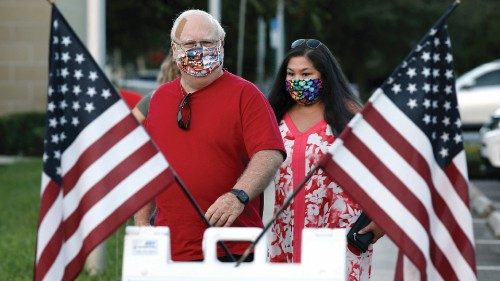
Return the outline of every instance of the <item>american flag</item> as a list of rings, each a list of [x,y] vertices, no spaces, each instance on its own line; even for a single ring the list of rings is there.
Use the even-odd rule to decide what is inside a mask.
[[[343,186],[395,243],[408,262],[400,263],[396,280],[477,280],[472,222],[469,206],[467,168],[461,132],[461,123],[458,111],[450,40],[445,22],[446,18],[456,6],[456,3],[430,30],[402,63],[372,96],[360,113],[355,116],[333,145],[323,163],[325,169],[337,183]]]
[[[49,79],[46,130],[44,144],[43,167],[34,280],[74,280],[81,270],[87,255],[136,211],[148,202],[174,179],[167,162],[140,124],[135,120],[129,108],[119,95],[56,7],[52,5],[49,65]]]

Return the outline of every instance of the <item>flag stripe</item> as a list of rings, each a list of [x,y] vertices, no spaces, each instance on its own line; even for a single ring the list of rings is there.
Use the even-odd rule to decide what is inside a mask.
[[[148,202],[145,198],[149,198],[165,188],[166,184],[162,184],[157,180],[170,180],[164,182],[167,183],[173,178],[170,170],[166,169],[166,163],[161,153],[158,153],[121,182],[110,192],[85,213],[78,228],[72,236],[67,239],[63,247],[67,262],[72,262],[76,257],[78,262],[78,256],[82,248],[88,247],[92,248],[102,241],[108,234],[120,225],[114,221],[123,221],[129,217],[122,217],[113,213],[116,210],[122,210],[132,202],[136,208],[126,213],[132,213]],[[103,228],[107,231],[99,232],[95,232],[96,227],[97,228],[104,223]],[[89,253],[84,249],[84,257]],[[134,184],[139,184],[140,189]],[[153,181],[146,180],[153,178]],[[141,193],[145,192],[146,196]]]
[[[64,196],[75,186],[81,172],[83,171],[100,157],[102,152],[112,148],[116,143],[118,141],[124,137],[137,127],[137,122],[132,115],[129,114],[117,123],[111,128],[86,148],[79,156],[76,162],[73,165],[73,160],[76,159],[75,155],[69,150],[64,156],[64,160],[70,162],[71,168],[64,175]],[[87,132],[82,132],[81,136],[85,138]],[[63,165],[67,165],[65,161]],[[95,120],[99,122],[99,119]],[[89,133],[95,133],[94,131]],[[91,136],[95,137],[97,136],[93,135]]]
[[[109,186],[115,186],[127,177],[133,171],[139,167],[144,162],[151,158],[157,151],[155,147],[150,143],[146,143],[140,148],[118,165],[103,178],[92,187],[89,190],[86,194],[81,197],[78,207],[75,210],[64,222],[65,237],[71,237],[77,229],[78,225],[84,214],[88,211],[110,191]]]
[[[59,237],[56,231],[58,229],[59,225],[62,220],[63,210],[62,206],[63,202],[62,192],[59,192],[56,199],[46,213],[44,217],[40,221],[38,234],[37,241],[37,256],[36,258],[38,262],[42,253],[46,249],[47,245],[50,241],[51,237]]]
[[[110,192],[90,208],[83,217],[77,229],[71,236],[64,239],[64,246],[56,248],[52,243],[56,243],[62,240],[60,236],[64,230],[64,226],[60,225],[61,228],[52,238],[42,254],[39,260],[54,266],[59,266],[54,262],[57,257],[56,253],[60,250],[68,263],[80,250],[89,233],[98,225],[102,222],[112,225],[123,221],[116,217],[110,216],[110,212],[119,208],[114,209],[109,206],[118,206],[127,202],[134,203],[135,210],[129,210],[127,217],[147,202],[144,198],[150,198],[166,187],[166,184],[161,184],[160,180],[164,180],[167,183],[172,181],[172,175],[170,170],[165,168],[169,167],[161,154],[157,152],[153,157],[122,181]],[[110,233],[96,233],[94,237],[99,235],[102,237],[100,241],[104,240]],[[153,178],[152,182],[145,182],[149,178]],[[90,244],[96,246],[99,242]],[[39,276],[43,277],[42,271]],[[134,185],[139,183],[139,187]],[[65,280],[73,280],[65,278]]]
[[[84,171],[79,171],[81,174],[79,184],[80,182],[79,188],[83,184],[83,188],[72,189],[73,192],[71,192],[65,196],[63,201],[65,218],[73,213],[79,203],[80,197],[87,193],[88,188],[81,182],[84,182],[91,185],[101,179],[106,174],[102,174],[104,166],[108,170],[114,167],[113,163],[118,161],[127,156],[123,151],[132,151],[131,149],[143,143],[147,137],[142,128],[136,127],[134,131],[125,138],[121,139],[114,147],[110,149],[99,159],[93,163],[92,162],[91,168]],[[54,228],[42,227],[40,228],[47,230],[48,238],[42,234],[39,242],[44,248],[45,243],[51,235]],[[101,142],[97,141],[97,146],[89,146],[92,147],[96,147],[94,151],[90,151],[85,155],[91,155],[103,152],[98,148]],[[64,213],[58,208],[52,212],[56,215]],[[47,221],[52,222],[58,221],[52,217],[49,217]],[[107,145],[108,142],[106,138],[102,138],[104,145]],[[67,155],[65,151],[62,156],[64,164],[65,155]],[[59,196],[59,194],[51,194],[51,196]],[[57,204],[52,204],[52,207],[59,205]],[[45,212],[43,213],[45,219]]]
[[[448,165],[444,170],[445,173],[448,177],[452,185],[453,188],[454,186],[455,191],[466,205],[468,201],[469,203],[468,186],[467,182],[465,179],[462,175],[457,167],[453,162],[452,164]]]
[[[344,143],[345,147],[351,151],[364,165],[368,167],[371,172],[394,196],[400,200],[402,205],[406,207],[411,214],[420,222],[427,233],[430,246],[431,259],[436,266],[439,262],[443,262],[438,268],[442,276],[450,275],[456,277],[450,264],[437,244],[431,233],[429,218],[426,208],[419,199],[409,192],[407,185],[394,175],[376,155],[367,147],[362,142],[355,134],[350,135],[349,142]],[[386,156],[385,159],[389,162],[392,157],[386,157],[389,155],[378,151]],[[364,126],[358,125],[356,130],[361,130]],[[372,143],[378,143],[376,140]],[[393,237],[394,233],[389,235]],[[409,171],[408,175],[412,174]],[[404,185],[405,189],[402,188]]]
[[[53,253],[57,256],[54,261],[53,265],[47,273],[43,279],[44,281],[63,280],[64,270],[63,262],[64,260],[64,256],[63,252],[60,251],[59,253]]]
[[[64,175],[71,169],[78,160],[80,154],[104,135],[127,116],[130,115],[130,110],[123,100],[119,100],[111,106],[83,129],[78,136],[66,150],[65,164],[61,173]]]
[[[428,164],[433,158],[427,159],[423,159],[420,150],[416,150],[413,145],[406,141],[409,139],[415,140],[419,136],[408,137],[413,123],[406,120],[406,116],[397,109],[385,96],[381,96],[373,106],[375,110],[370,110],[368,114],[365,118],[369,120],[370,124],[380,131],[380,135],[396,149],[400,155],[418,171],[426,181],[431,195],[433,206],[435,210],[435,214],[440,214],[440,219],[447,229],[446,234],[452,235],[451,241],[456,245],[459,257],[465,257],[469,268],[475,268],[473,238],[466,233],[472,234],[472,223],[469,211],[462,198],[455,192],[456,188],[451,184],[446,186],[448,188],[441,188],[449,181],[445,173],[446,181],[442,180],[437,183],[432,180],[438,176],[431,176],[429,167],[437,164]],[[404,125],[406,137],[395,128],[393,127],[394,123],[389,123],[386,119],[395,117],[399,119],[398,124],[409,122]],[[456,172],[453,177],[457,178],[459,174],[457,168],[451,170]],[[449,197],[457,198],[451,202],[446,202]],[[457,206],[463,207],[461,215],[456,213],[460,210]],[[469,224],[458,223],[458,221],[464,222],[464,220],[469,222]],[[441,169],[433,169],[433,171],[437,171]],[[467,254],[463,256],[460,252]],[[449,206],[455,206],[453,209]],[[391,111],[388,113],[383,111]],[[453,257],[450,261],[454,261]],[[455,165],[451,164],[448,167]]]
[[[418,147],[419,156],[423,156],[426,163],[435,163],[434,156],[428,153],[419,153],[422,151],[432,151],[429,142],[425,141],[426,137],[419,129],[415,127],[413,122],[404,114],[388,99],[386,95],[382,94],[376,103],[371,103],[374,108],[382,115],[385,120],[390,120],[396,116],[399,122],[391,122],[390,126],[396,130],[401,137],[402,142],[396,143],[401,155],[411,163],[413,155],[404,151],[400,146],[406,143],[410,144],[404,148],[409,148],[413,153]],[[465,233],[472,233],[472,221],[468,207],[457,194],[447,177],[441,169],[433,169],[433,173],[427,172],[428,177],[432,177],[432,181],[440,184],[433,184],[438,192],[444,199],[448,208],[453,210],[456,215],[456,219],[462,222],[460,225],[467,228]],[[473,242],[473,237],[469,235],[469,240]],[[435,164],[430,166],[434,168]]]
[[[336,161],[332,161],[326,162],[324,168],[329,174],[334,175],[336,183],[347,188],[345,189],[352,196],[356,198],[367,198],[363,202],[365,209],[377,213],[376,220],[378,224],[386,226],[384,229],[387,233],[397,233],[399,239],[404,241],[403,247],[407,253],[411,253],[416,259],[414,262],[421,268],[427,268],[426,258],[416,243],[407,235],[407,231],[413,229],[415,224],[407,221],[403,223],[408,225],[408,229],[394,221],[390,213],[396,210],[404,210],[398,203],[399,207],[389,206],[380,206],[372,199],[374,194],[367,194],[368,191],[375,193],[375,188],[366,191],[362,186],[370,183],[373,187],[377,182],[369,179],[371,176],[365,167],[356,165],[360,170],[355,169],[345,170],[342,165],[339,165],[340,161],[349,161],[351,167],[355,167],[351,164],[357,162],[354,156],[348,150],[338,149],[336,153],[333,157]],[[336,147],[342,147],[340,138],[336,140]],[[357,170],[356,174],[349,174],[356,171]],[[378,193],[377,196],[385,196]]]
[[[78,252],[82,244],[82,238],[86,237],[92,230],[95,227],[112,212],[132,196],[138,190],[147,184],[151,178],[153,178],[165,171],[167,166],[160,153],[158,153],[139,168],[132,173],[125,179],[118,184],[104,197],[85,213],[78,228],[72,236],[67,238],[63,250],[68,261],[72,259]],[[137,209],[143,206],[143,205],[137,206]]]
[[[41,197],[45,191],[46,187],[48,186],[50,181],[51,181],[51,178],[47,175],[44,173],[42,173],[41,180],[41,193],[40,191]]]
[[[60,223],[59,226],[54,229],[54,234],[51,240],[48,241],[47,245],[43,248],[43,252],[41,251],[36,251],[40,254],[39,259],[37,256],[37,264],[35,274],[35,281],[44,280],[47,273],[54,265],[54,261],[59,254],[62,247],[63,235],[63,231],[62,226]],[[57,280],[56,278],[52,280]]]
[[[458,154],[456,156],[452,162],[455,167],[460,175],[461,177],[461,181],[463,181],[460,185],[468,190],[468,184],[469,186],[468,179],[467,166],[465,165],[460,164],[462,163],[466,163],[466,155],[464,150],[463,150]],[[466,204],[468,205],[469,200],[467,200]]]
[[[50,180],[49,180],[43,189],[44,190],[41,196],[40,211],[38,226],[41,222],[51,207],[57,199],[60,194],[60,189],[58,185],[54,182]]]
[[[461,272],[462,266],[466,277],[473,273],[474,266],[470,264],[473,260],[467,259],[466,262],[470,265],[458,266],[464,260],[459,258],[453,258],[457,255],[461,257],[459,248],[469,253],[475,250],[461,229],[459,224],[454,220],[450,210],[446,208],[445,202],[443,201],[441,196],[434,191],[434,185],[428,175],[426,181],[429,186],[421,190],[430,190],[433,204],[437,214],[443,214],[442,221],[446,226],[448,231],[441,230],[433,231],[442,235],[435,237],[439,241],[437,245],[445,245],[447,241],[455,241],[457,245],[450,249],[444,249],[441,251],[431,248],[431,253],[435,256],[432,260],[445,263],[438,267],[442,272],[443,276],[453,277],[454,275],[446,270],[447,266],[446,264],[450,264],[454,267],[456,272]],[[380,135],[406,159],[411,166],[415,167],[417,171],[429,171],[428,165],[425,159],[421,158],[419,151],[415,151],[411,145],[407,143],[400,133],[394,130],[394,128],[377,112],[377,108],[367,105],[364,117],[375,127],[380,131]],[[366,140],[370,140],[369,143],[373,145],[379,145],[384,142],[379,139],[373,140],[373,133],[367,135],[359,136],[360,139]],[[381,152],[381,147],[371,147],[372,151],[380,152],[379,158],[385,158],[387,163],[394,160],[387,160],[387,152]],[[395,117],[399,120],[405,117],[395,115],[397,110],[395,110],[388,116]],[[377,107],[386,110],[391,106],[389,103]],[[443,253],[449,257],[447,262],[440,257]],[[434,223],[431,227],[442,227],[441,222],[436,225]],[[358,125],[360,132],[367,129]],[[407,124],[405,133],[407,133],[408,127],[412,124]],[[453,239],[449,236],[453,232]],[[432,218],[437,216],[433,213]],[[384,99],[380,97],[377,101]],[[406,175],[408,172],[400,173]],[[393,170],[397,170],[396,166]],[[426,177],[425,172],[423,177]]]
[[[173,179],[173,175],[169,169],[164,172],[159,174],[149,183],[142,188],[141,191],[136,193],[132,197],[113,212],[101,223],[93,229],[85,239],[79,252],[70,263],[66,266],[65,279],[70,280],[78,275],[81,270],[78,265],[79,263],[83,263],[85,258],[91,250],[97,245],[102,242],[102,233],[110,233],[120,226],[117,222],[126,220],[129,216],[122,216],[135,205],[133,202],[139,202],[143,205],[147,203],[150,197],[157,194],[163,190],[164,183],[171,182]]]
[[[74,211],[78,205],[78,201],[81,200],[81,196],[87,193],[90,188],[103,178],[117,165],[147,141],[148,137],[142,128],[138,127],[136,129],[118,142],[111,148],[104,152],[100,152],[102,154],[100,158],[95,161],[88,168],[83,171],[80,171],[80,176],[75,186],[71,187],[71,191],[65,195],[64,201],[65,219]],[[66,155],[64,152],[63,157],[63,166]],[[99,152],[98,150],[94,152]]]

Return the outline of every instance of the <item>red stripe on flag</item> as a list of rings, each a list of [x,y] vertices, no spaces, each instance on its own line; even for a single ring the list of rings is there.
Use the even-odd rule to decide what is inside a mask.
[[[63,238],[63,230],[62,225],[60,223],[51,239],[43,250],[38,261],[35,271],[34,280],[37,281],[43,280],[45,276],[53,265],[62,248]]]
[[[42,190],[44,190],[42,196],[41,194],[40,207],[40,212],[39,214],[38,227],[52,206],[57,199],[61,191],[61,189],[53,180],[49,180],[46,187]]]
[[[468,205],[469,200],[468,187],[468,182],[459,171],[457,167],[455,166],[453,162],[451,164],[446,167],[445,167],[444,171],[454,188],[456,192],[460,197],[466,206],[467,205]]]
[[[427,233],[432,261],[435,265],[439,265],[438,270],[442,276],[452,276],[456,279],[456,275],[450,263],[438,246],[431,232],[428,211],[419,199],[410,192],[408,187],[371,151],[355,134],[349,134],[348,137],[349,140],[344,143],[346,148],[359,159],[360,162],[383,184],[385,188],[393,194],[398,200],[420,223]],[[349,188],[345,191],[349,192]]]
[[[100,157],[124,137],[132,131],[137,128],[137,122],[131,114],[129,114],[119,122],[116,124],[95,142],[81,153],[76,163],[64,176],[65,185],[63,186],[64,190],[64,195],[68,194],[75,185],[82,173]]]
[[[109,192],[132,172],[140,167],[144,163],[157,153],[156,148],[149,142],[147,142],[113,169],[102,179],[89,189],[89,191],[79,200],[79,204],[77,208],[64,222],[65,238],[66,240],[70,238],[78,228],[82,218],[91,208],[109,193]]]
[[[66,267],[64,278],[64,280],[73,280],[81,271],[87,255],[98,245],[119,227],[121,226],[123,221],[125,221],[130,217],[126,214],[133,214],[140,208],[150,201],[149,200],[167,187],[174,179],[171,169],[166,169],[146,185],[144,187],[138,188],[138,192],[131,197],[123,204],[113,212],[101,223],[91,231],[84,241],[80,251],[70,263]]]
[[[445,201],[437,191],[433,183],[430,168],[427,162],[420,153],[420,151],[416,150],[397,130],[393,128],[391,124],[369,103],[363,115],[366,122],[368,122],[402,157],[417,171],[424,180],[429,188],[434,211],[449,233],[457,247],[464,257],[471,268],[475,268],[475,252],[474,247],[469,239],[453,215],[453,213],[447,206]]]
[[[423,269],[423,275],[426,276],[426,259],[421,250],[399,226],[369,195],[365,193],[362,187],[357,184],[355,180],[348,175],[342,167],[332,159],[330,154],[327,154],[323,157],[328,157],[327,161],[324,161],[323,169],[328,172],[335,182],[341,186],[345,187],[344,190],[348,192],[353,198],[362,198],[363,206],[366,210],[370,210],[368,214],[378,225],[383,225],[386,232],[399,246],[403,250],[414,258],[414,262],[417,267]]]

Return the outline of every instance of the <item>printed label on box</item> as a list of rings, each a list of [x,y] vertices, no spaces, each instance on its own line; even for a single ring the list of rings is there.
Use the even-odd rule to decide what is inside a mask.
[[[157,255],[158,251],[158,241],[154,239],[136,239],[132,241],[132,254],[135,255]]]

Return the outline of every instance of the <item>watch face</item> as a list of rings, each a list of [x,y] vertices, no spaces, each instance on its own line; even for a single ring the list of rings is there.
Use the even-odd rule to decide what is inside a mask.
[[[249,200],[249,196],[242,190],[236,189],[232,189],[231,191],[238,199],[241,203],[246,204],[247,204]]]
[[[239,192],[239,197],[241,198],[242,202],[246,204],[249,200],[249,198],[247,194],[243,191]]]

